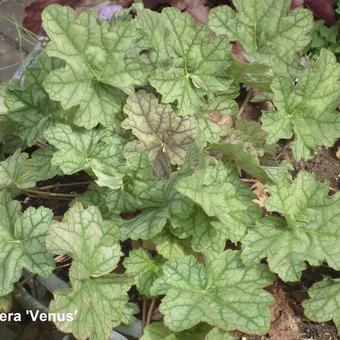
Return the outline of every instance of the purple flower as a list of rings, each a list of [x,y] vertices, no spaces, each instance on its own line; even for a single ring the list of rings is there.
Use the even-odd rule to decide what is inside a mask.
[[[99,15],[100,19],[105,20],[110,20],[114,15],[116,13],[120,12],[123,8],[121,5],[114,3],[111,4],[104,7],[100,9]]]

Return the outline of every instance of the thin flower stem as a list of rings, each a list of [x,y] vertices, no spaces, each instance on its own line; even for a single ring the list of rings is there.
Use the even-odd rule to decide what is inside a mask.
[[[146,299],[143,299],[142,314],[142,322],[143,328],[144,328],[146,321],[146,313],[147,313],[146,311],[147,307],[146,303]]]
[[[25,284],[37,275],[37,274],[32,273],[30,274],[25,278],[21,281],[19,282],[22,287],[24,284]]]
[[[145,326],[149,325],[151,323],[152,319],[153,312],[155,305],[156,300],[154,299],[152,299],[148,312],[145,324]]]
[[[1,71],[17,66],[21,64],[21,60],[20,62],[18,62],[8,65],[5,66],[0,68],[0,72]]]
[[[245,108],[249,102],[253,93],[253,91],[254,90],[250,89],[249,90],[246,97],[243,102],[241,106],[237,115],[237,118],[240,118],[242,115]]]

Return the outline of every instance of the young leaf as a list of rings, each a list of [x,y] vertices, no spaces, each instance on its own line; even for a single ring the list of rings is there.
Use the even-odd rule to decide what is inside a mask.
[[[106,200],[109,210],[118,215],[119,214],[125,212],[132,212],[154,206],[153,198],[152,194],[159,182],[153,174],[153,169],[149,161],[149,158],[144,151],[136,152],[128,152],[124,151],[124,156],[126,160],[125,166],[123,172],[124,173],[123,184],[121,188],[114,190],[108,193]]]
[[[223,143],[210,145],[210,149],[221,153],[229,159],[229,160],[234,161],[237,167],[245,171],[262,182],[267,182],[268,177],[265,171],[260,164],[259,157],[264,155],[266,153],[273,153],[274,149],[274,145],[266,145],[266,139],[267,135],[261,128],[260,124],[254,121],[249,121],[244,119],[242,120],[237,120],[235,124],[235,129],[230,129],[223,140]]]
[[[54,71],[49,74],[44,83],[46,89],[52,99],[60,101],[65,110],[79,105],[74,120],[75,124],[90,129],[94,127],[99,123],[109,128],[114,124],[119,129],[119,117],[115,117],[121,111],[122,103],[122,94],[116,89],[118,88],[129,94],[133,92],[134,85],[143,84],[147,73],[139,57],[139,50],[136,42],[138,35],[132,21],[117,21],[110,32],[106,23],[101,23],[91,11],[83,12],[78,18],[72,8],[53,5],[45,9],[42,16],[44,28],[51,40],[46,51],[49,56],[55,56],[67,62],[65,67]]]
[[[196,157],[191,157],[191,152],[189,152],[187,156],[186,160],[181,169],[173,173],[169,179],[159,182],[156,188],[151,193],[149,198],[150,206],[144,210],[134,218],[126,220],[120,220],[119,223],[120,229],[122,233],[122,239],[130,238],[135,240],[139,239],[149,239],[155,236],[161,232],[168,221],[174,226],[178,226],[186,222],[189,217],[193,212],[193,203],[186,197],[177,191],[175,187],[180,179],[192,173],[191,167]]]
[[[287,177],[282,177],[277,184],[268,186],[271,196],[267,199],[265,207],[269,211],[281,213],[284,218],[274,217],[267,217],[259,221],[248,233],[242,241],[243,248],[242,258],[247,265],[259,262],[262,258],[266,258],[272,271],[276,273],[285,281],[296,281],[300,279],[302,270],[306,268],[305,261],[307,261],[312,265],[319,265],[326,260],[329,266],[335,269],[340,269],[339,262],[340,233],[338,226],[340,219],[337,210],[340,199],[340,195],[328,196],[328,183],[321,183],[315,180],[313,176],[306,172],[301,172],[292,184]]]
[[[58,328],[64,332],[72,332],[76,338],[89,338],[99,340],[108,338],[113,326],[119,325],[125,317],[128,298],[127,292],[133,283],[132,279],[122,275],[110,274],[115,268],[122,254],[120,250],[118,229],[112,222],[103,220],[98,208],[94,206],[84,209],[80,203],[75,203],[73,207],[66,213],[62,222],[54,222],[50,225],[48,234],[46,238],[46,246],[52,254],[67,254],[73,259],[71,268],[69,272],[72,288],[54,292],[54,298],[49,307],[49,312],[60,313],[73,313],[73,320],[59,320],[55,322]]]
[[[193,253],[191,249],[190,239],[182,239],[178,237],[177,238],[176,229],[168,225],[168,228],[163,229],[163,231],[151,239],[152,242],[156,244],[157,253],[164,257],[165,259],[169,260],[181,257],[185,255],[189,255]]]
[[[340,279],[331,279],[326,277],[322,281],[318,282],[311,287],[308,291],[310,298],[303,301],[304,312],[307,317],[312,320],[318,322],[325,322],[333,320],[338,330],[340,329]]]
[[[43,82],[48,74],[53,70],[61,67],[65,64],[61,60],[54,58],[50,58],[43,54],[38,58],[37,63],[32,67],[25,70],[24,86],[19,85],[15,88],[8,88],[5,100],[8,110],[9,117],[16,123],[15,128],[15,134],[27,143],[28,146],[32,146],[37,141],[42,138],[43,131],[55,122],[61,122],[69,113],[63,111],[59,103],[52,101],[43,87]]]
[[[229,40],[239,42],[242,46],[245,52],[247,59],[252,63],[264,64],[272,67],[275,73],[286,73],[291,66],[297,66],[298,62],[297,54],[305,48],[309,43],[311,39],[311,33],[313,29],[313,17],[310,11],[303,9],[297,9],[290,12],[290,0],[279,0],[275,1],[259,0],[233,0],[236,11],[228,6],[220,6],[215,8],[210,12],[209,19],[209,25],[212,30],[219,35],[226,35]]]
[[[98,179],[97,182],[100,185],[104,185],[114,189],[121,186],[120,171],[123,167],[123,150],[121,138],[117,136],[105,136],[102,131],[93,129],[89,131],[84,129],[80,130],[72,130],[70,126],[63,124],[57,124],[44,131],[44,136],[49,142],[59,150],[54,153],[51,161],[53,165],[58,166],[66,174],[73,174],[81,170],[92,170]]]
[[[218,253],[224,252],[225,244],[225,238],[224,234],[213,226],[213,220],[208,216],[204,212],[201,208],[197,207],[190,217],[183,226],[180,230],[185,232],[187,235],[192,237],[191,245],[193,250],[197,252],[201,252],[212,251]]]
[[[188,197],[203,208],[203,209],[208,216],[217,218],[210,223],[218,232],[224,235],[224,240],[229,239],[235,242],[240,241],[248,228],[254,224],[257,219],[261,217],[261,212],[256,204],[252,201],[255,197],[248,187],[248,186],[240,182],[237,173],[232,165],[223,163],[219,161],[213,166],[211,165],[204,169],[196,171],[192,176],[181,179],[176,186],[177,190]]]
[[[194,257],[188,256],[169,261],[163,266],[163,274],[153,285],[151,292],[155,294],[165,294],[159,309],[164,315],[165,326],[176,332],[191,328],[201,322],[206,322],[211,325],[220,327],[226,330],[238,330],[249,333],[264,334],[268,331],[270,320],[269,306],[273,301],[271,296],[262,289],[271,283],[272,277],[265,267],[259,266],[245,267],[241,261],[239,252],[229,250],[219,255],[213,254],[207,256],[205,265],[198,263]]]
[[[238,168],[244,169],[248,174],[264,183],[268,180],[267,175],[261,166],[258,158],[258,154],[254,150],[250,144],[248,150],[246,145],[240,141],[235,140],[220,144],[214,144],[210,146],[211,150],[221,153],[229,159],[234,161]]]
[[[124,110],[128,117],[121,125],[126,129],[132,129],[133,134],[139,139],[140,143],[134,143],[133,148],[145,150],[148,154],[150,160],[154,165],[156,175],[163,176],[170,173],[170,164],[182,164],[185,158],[186,152],[189,147],[193,142],[196,134],[194,120],[190,118],[178,118],[172,111],[171,106],[159,104],[157,99],[153,94],[140,91],[138,93],[128,98],[127,103]]]
[[[20,279],[23,267],[31,272],[44,276],[50,275],[54,268],[54,259],[48,255],[44,242],[49,223],[52,219],[53,215],[52,211],[43,207],[37,209],[30,207],[22,214],[19,201],[12,201],[10,195],[4,191],[0,191],[0,214],[1,218],[0,223],[0,275],[1,279],[0,292],[0,297],[9,293],[13,290],[13,284]]]
[[[301,73],[297,84],[292,83],[291,78],[282,76],[275,78],[272,84],[272,89],[274,93],[274,103],[277,108],[277,112],[265,112],[262,117],[263,128],[268,134],[267,143],[274,143],[283,138],[286,139],[294,138],[292,149],[294,157],[298,160],[311,158],[319,145],[323,145],[328,147],[333,145],[336,139],[340,137],[340,115],[335,111],[340,101],[340,67],[332,53],[323,48],[317,61],[312,64]]]
[[[177,108],[179,115],[192,115],[205,104],[204,95],[212,96],[221,92],[229,92],[234,87],[227,73],[231,60],[228,44],[223,37],[212,37],[206,25],[197,25],[191,16],[173,8],[165,8],[160,15],[147,9],[142,11],[137,18],[137,22],[146,36],[149,45],[158,56],[156,72],[150,77],[150,83],[162,96],[162,103],[177,103]]]
[[[142,248],[138,248],[133,250],[129,252],[129,257],[125,258],[123,264],[126,269],[126,274],[136,277],[136,285],[138,290],[140,294],[149,297],[151,297],[150,289],[154,281],[160,276],[161,272],[161,266],[164,261],[159,257],[153,258],[147,251]]]

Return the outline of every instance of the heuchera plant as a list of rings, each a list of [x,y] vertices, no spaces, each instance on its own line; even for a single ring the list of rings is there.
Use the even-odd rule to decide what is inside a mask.
[[[320,146],[331,147],[340,136],[340,116],[336,109],[340,102],[340,67],[333,53],[325,49],[301,63],[301,56],[312,39],[313,17],[309,9],[290,9],[290,0],[233,0],[234,8],[221,6],[211,10],[208,24],[197,24],[191,16],[174,8],[166,8],[160,13],[145,9],[138,3],[127,9],[109,8],[103,21],[87,10],[78,16],[71,8],[53,5],[43,11],[43,27],[50,40],[35,62],[26,70],[23,81],[1,86],[0,135],[2,158],[0,168],[0,295],[6,297],[17,289],[23,271],[44,279],[55,271],[55,255],[66,255],[72,260],[65,289],[54,290],[48,311],[56,313],[76,312],[72,320],[56,320],[56,327],[81,339],[106,340],[115,326],[132,323],[139,307],[131,300],[130,288],[135,286],[140,298],[155,300],[164,319],[146,326],[142,339],[188,339],[188,334],[197,339],[232,339],[232,330],[259,335],[268,333],[271,319],[269,307],[275,300],[264,288],[274,283],[276,275],[285,282],[298,282],[307,264],[315,266],[325,263],[331,268],[340,271],[340,194],[328,195],[329,183],[319,182],[309,173],[302,171],[294,178],[287,163],[265,166],[262,157],[272,158],[279,140],[289,140],[292,158],[298,161],[312,158]],[[46,207],[31,207],[23,212],[16,198],[24,192],[37,192],[36,183],[58,176],[71,176],[83,170],[93,181],[86,192],[72,201],[65,215],[58,218]],[[303,303],[307,317],[316,321],[332,321],[340,327],[340,281],[326,277],[310,289],[308,298]],[[273,103],[258,122],[244,118],[236,100],[241,83],[247,85],[250,92]],[[240,174],[262,184],[270,197],[261,205],[248,185],[241,180]],[[232,57],[230,43],[239,43],[246,58],[243,62]]]

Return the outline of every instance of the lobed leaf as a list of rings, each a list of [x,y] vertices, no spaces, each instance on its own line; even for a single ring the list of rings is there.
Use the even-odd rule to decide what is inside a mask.
[[[0,191],[0,213],[1,217],[0,224],[0,277],[1,281],[0,290],[0,297],[13,291],[13,284],[20,279],[23,268],[31,272],[46,277],[51,274],[55,266],[53,258],[49,256],[44,242],[48,227],[48,225],[52,219],[53,215],[51,210],[41,207],[37,209],[30,207],[22,214],[19,201],[13,201],[8,193],[4,191]]]
[[[205,265],[198,263],[194,257],[188,256],[169,261],[163,266],[163,274],[154,284],[151,290],[154,294],[165,294],[159,309],[164,315],[164,323],[171,330],[176,332],[191,328],[201,322],[206,322],[213,326],[217,326],[225,330],[232,330],[237,329],[244,332],[260,334],[265,334],[269,327],[270,319],[269,306],[272,302],[272,297],[262,289],[271,282],[272,276],[261,266],[245,267],[241,261],[239,252],[229,250],[219,255],[212,254],[208,257]]]
[[[298,281],[301,276],[301,272],[305,269],[307,260],[311,265],[319,265],[326,260],[329,266],[335,269],[339,269],[339,245],[340,235],[338,226],[339,220],[339,215],[336,208],[339,204],[340,195],[328,196],[328,183],[317,182],[311,174],[301,171],[294,182],[290,182],[286,177],[282,177],[277,184],[269,186],[271,197],[267,199],[265,207],[269,211],[281,213],[284,217],[266,217],[258,221],[254,227],[250,229],[242,242],[242,258],[248,265],[259,262],[262,258],[266,258],[272,271],[276,273],[285,281]]]

